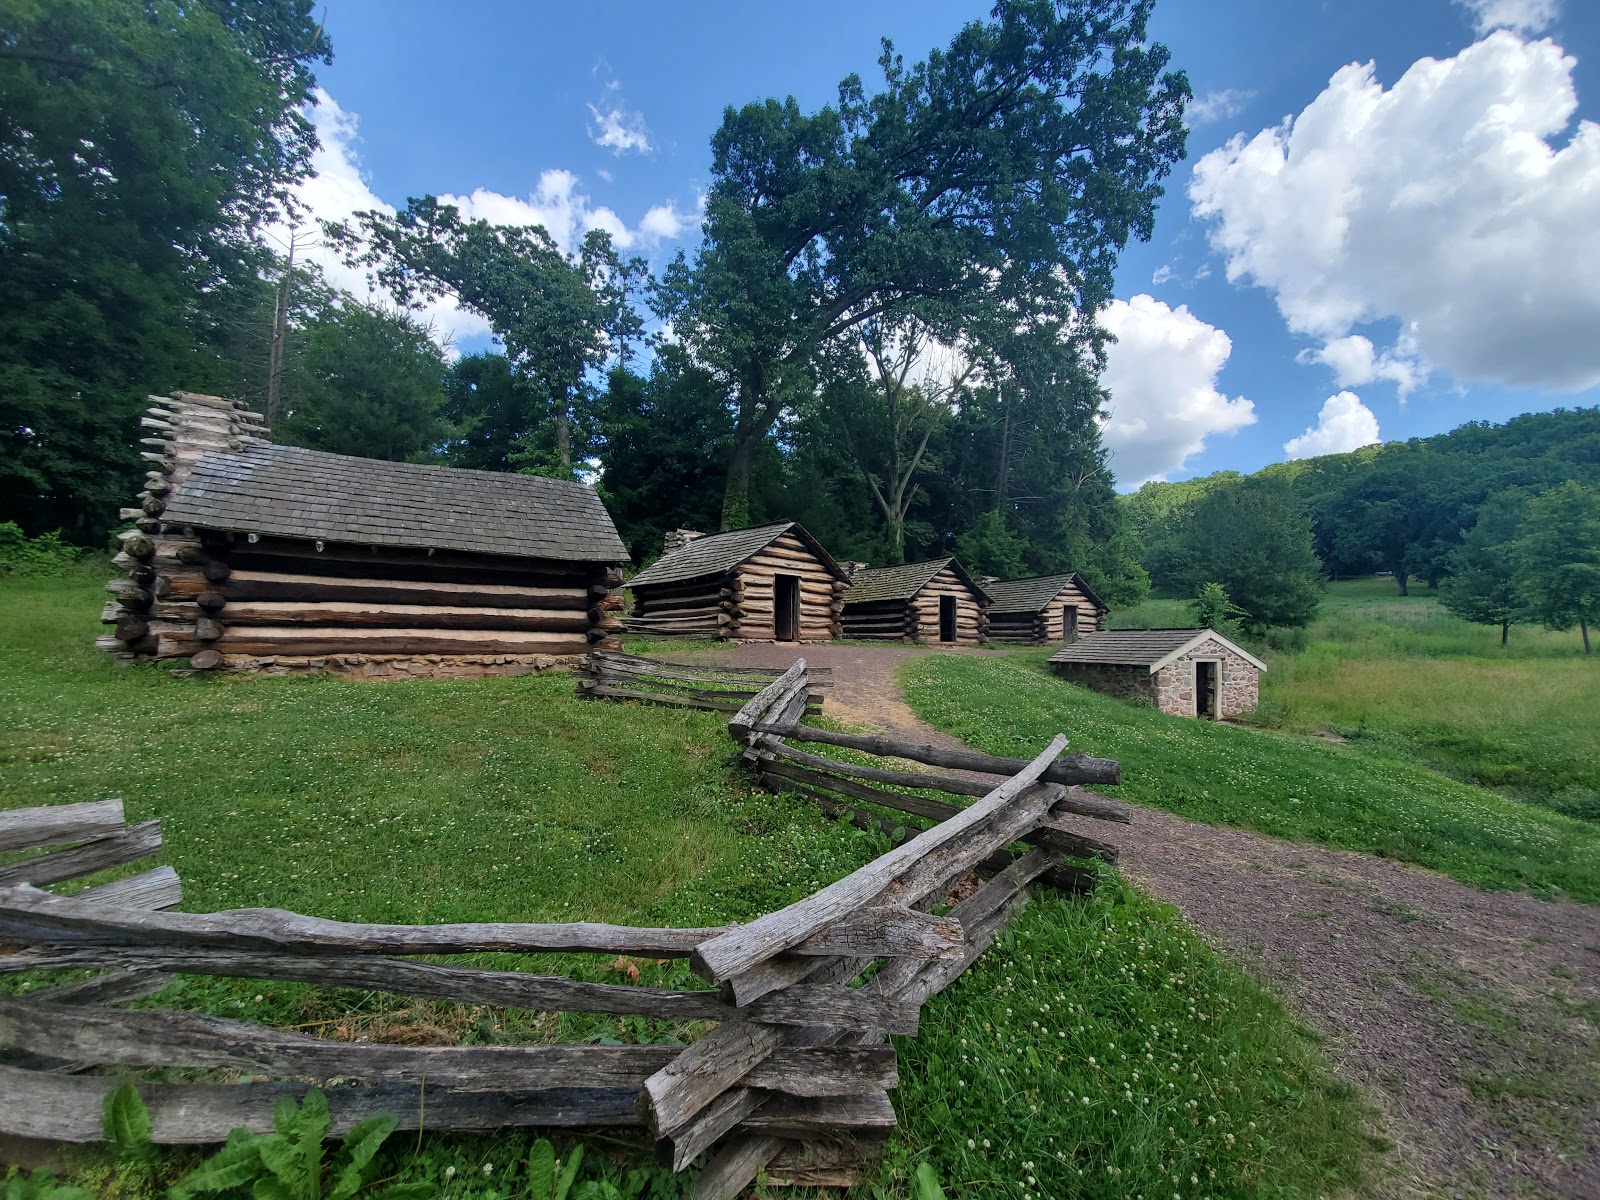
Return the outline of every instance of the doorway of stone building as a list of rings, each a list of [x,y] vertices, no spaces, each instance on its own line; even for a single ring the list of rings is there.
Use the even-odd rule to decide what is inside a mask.
[[[1214,661],[1197,661],[1195,665],[1196,681],[1195,689],[1196,703],[1196,716],[1215,720],[1217,716],[1217,677],[1219,664]]]

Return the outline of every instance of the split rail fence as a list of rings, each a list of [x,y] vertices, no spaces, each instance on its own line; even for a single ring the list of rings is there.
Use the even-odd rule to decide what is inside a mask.
[[[784,673],[778,669],[677,662],[608,651],[594,651],[580,659],[575,671],[578,677],[576,693],[579,697],[641,701],[731,713],[736,713],[765,687]],[[804,672],[808,684],[807,715],[819,715],[824,698],[818,693],[833,686],[831,668],[808,667]]]
[[[0,1133],[59,1142],[99,1141],[103,1098],[135,1069],[224,1071],[232,1083],[136,1078],[159,1143],[215,1143],[237,1126],[270,1131],[274,1105],[324,1080],[336,1134],[379,1111],[397,1114],[401,1129],[484,1130],[512,1127],[643,1129],[664,1162],[680,1171],[710,1152],[691,1195],[707,1200],[734,1198],[765,1168],[771,1181],[841,1186],[855,1181],[896,1125],[888,1091],[898,1083],[890,1034],[915,1034],[924,1002],[960,976],[1042,884],[1082,889],[1088,877],[1062,858],[1115,852],[1076,831],[1074,818],[1118,819],[1121,812],[1080,785],[1117,779],[1115,762],[1064,755],[1061,735],[1031,761],[992,758],[824,731],[801,724],[814,686],[802,659],[762,688],[733,715],[729,728],[767,785],[797,792],[858,822],[883,823],[880,809],[933,821],[918,833],[898,826],[899,843],[884,855],[794,904],[739,926],[695,929],[633,928],[591,923],[405,926],[343,923],[269,909],[189,914],[91,891],[64,897],[38,889],[74,864],[1,875],[0,973],[88,968],[108,973],[0,1001]],[[714,1026],[687,1045],[552,1045],[408,1046],[340,1041],[190,1012],[112,1007],[175,974],[295,981],[509,1009],[619,1014]],[[605,983],[417,958],[492,951],[685,957],[709,987],[684,989]],[[136,833],[109,834],[109,817],[73,827],[71,812],[91,805],[42,810],[46,818],[0,814],[0,848],[18,849],[83,837],[87,848]],[[800,752],[795,742],[835,746],[1000,778],[988,784],[967,774],[899,772]],[[960,809],[925,793],[976,798]]]

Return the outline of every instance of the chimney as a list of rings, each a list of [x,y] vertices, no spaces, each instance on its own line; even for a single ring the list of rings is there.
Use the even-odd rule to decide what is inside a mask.
[[[853,582],[859,574],[865,570],[870,568],[870,563],[859,561],[847,561],[842,564],[849,579]]]
[[[691,542],[704,536],[701,532],[682,528],[668,531],[664,537],[663,556],[671,554],[683,548]]]

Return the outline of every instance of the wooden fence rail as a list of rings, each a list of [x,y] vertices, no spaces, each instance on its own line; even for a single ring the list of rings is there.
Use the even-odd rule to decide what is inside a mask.
[[[608,651],[595,651],[583,657],[575,671],[579,677],[575,690],[579,697],[642,701],[730,713],[737,712],[781,672],[774,669],[723,666],[716,664],[675,662]],[[819,715],[822,704],[821,690],[832,687],[830,668],[807,668],[806,675],[809,685],[806,714]]]
[[[600,677],[739,693],[728,727],[764,785],[797,793],[868,828],[891,828],[898,842],[889,852],[794,904],[740,926],[689,929],[638,928],[588,923],[406,926],[345,923],[269,909],[182,914],[158,877],[61,897],[34,886],[58,876],[61,851],[23,859],[0,892],[0,973],[93,968],[106,974],[0,1001],[0,1133],[63,1142],[99,1141],[103,1098],[130,1076],[150,1109],[158,1143],[216,1142],[236,1127],[270,1131],[274,1105],[325,1080],[335,1134],[380,1111],[397,1113],[402,1129],[485,1130],[512,1126],[640,1129],[676,1171],[711,1153],[692,1194],[702,1200],[731,1200],[763,1169],[785,1183],[844,1184],[856,1177],[896,1125],[888,1093],[898,1082],[889,1034],[915,1034],[922,1006],[988,948],[1040,885],[1084,889],[1092,875],[1062,858],[1116,853],[1077,829],[1079,819],[1125,820],[1121,808],[1084,790],[1084,783],[1116,782],[1117,763],[1065,754],[1061,736],[1031,760],[1005,759],[820,730],[801,723],[827,679],[800,661],[781,673],[709,667],[726,686],[709,687],[701,667],[598,654]],[[558,1045],[412,1046],[348,1042],[189,1012],[112,1007],[163,985],[173,973],[282,980],[521,1010],[619,1013],[713,1027],[686,1045]],[[678,989],[607,983],[417,958],[489,951],[685,957],[705,985]],[[0,851],[80,842],[74,864],[105,863],[133,853],[119,805],[80,805],[0,815]],[[799,744],[901,759],[919,770],[829,758]],[[245,1074],[243,1082],[168,1082],[149,1070]]]

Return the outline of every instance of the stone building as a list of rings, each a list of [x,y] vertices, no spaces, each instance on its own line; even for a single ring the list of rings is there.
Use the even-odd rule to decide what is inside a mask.
[[[1259,700],[1259,676],[1267,665],[1212,629],[1151,629],[1147,630],[1107,630],[1084,635],[1048,659],[1053,669],[1064,678],[1118,697],[1147,701],[1168,714],[1224,719],[1255,710]]]

